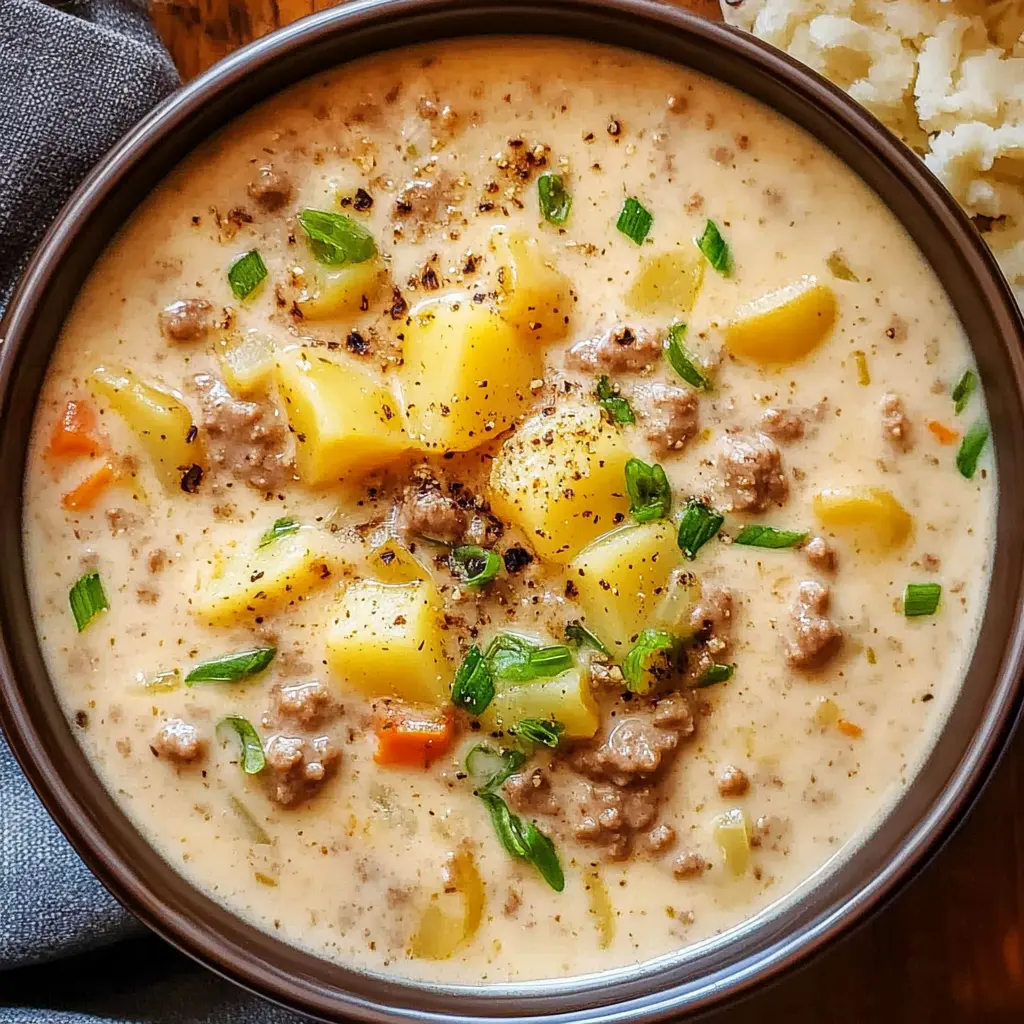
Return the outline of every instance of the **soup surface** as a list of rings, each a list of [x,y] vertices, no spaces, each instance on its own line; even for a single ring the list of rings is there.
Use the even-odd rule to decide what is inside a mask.
[[[451,982],[501,982],[589,972],[659,956],[719,932],[781,900],[856,843],[914,775],[959,687],[985,600],[996,490],[970,352],[947,298],[911,241],[873,194],[814,140],[754,102],[703,77],[635,54],[559,41],[486,40],[386,54],[312,79],[244,116],[172,172],[99,260],[66,325],[39,404],[27,481],[25,541],[39,636],[73,731],[124,810],[179,872],[258,926],[336,961]]]

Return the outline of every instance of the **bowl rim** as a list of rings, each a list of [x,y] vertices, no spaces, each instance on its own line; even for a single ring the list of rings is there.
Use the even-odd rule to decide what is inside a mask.
[[[358,985],[362,972],[337,968],[350,988],[319,987],[306,977],[273,970],[206,924],[188,919],[154,895],[150,882],[117,852],[100,821],[87,814],[45,745],[14,671],[15,642],[0,622],[0,722],[12,751],[46,807],[82,858],[118,900],[162,937],[203,965],[261,996],[324,1019],[352,1018],[378,1022],[421,1020],[496,1023],[518,1015],[553,1024],[660,1020],[686,1011],[705,1010],[795,966],[875,910],[919,869],[965,817],[1004,751],[1020,711],[1024,662],[1024,611],[1018,587],[992,694],[979,729],[966,745],[959,765],[888,864],[838,903],[792,932],[771,937],[766,948],[710,974],[660,989],[666,971],[641,967],[633,985],[606,980],[617,973],[473,990],[378,976]],[[236,51],[162,102],[118,143],[81,183],[44,237],[15,290],[0,326],[0,434],[6,434],[17,366],[31,331],[34,315],[45,300],[60,262],[72,251],[83,226],[109,196],[167,138],[251,74],[360,26],[443,17],[466,19],[498,10],[542,24],[560,14],[580,30],[520,32],[592,40],[583,24],[589,19],[638,19],[646,28],[671,33],[758,67],[875,152],[885,171],[924,201],[958,250],[977,294],[991,308],[1007,350],[1016,402],[1024,405],[1024,322],[993,255],[949,194],[911,151],[843,92],[781,52],[747,34],[653,0],[391,0],[358,0],[297,21]],[[580,1007],[579,996],[606,989],[611,982],[625,994]],[[452,36],[511,34],[506,31],[470,30]],[[624,49],[642,49],[626,40]]]

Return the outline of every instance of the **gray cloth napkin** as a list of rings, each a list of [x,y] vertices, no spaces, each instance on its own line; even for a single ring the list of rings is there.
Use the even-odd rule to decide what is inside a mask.
[[[84,1024],[97,1021],[194,1022],[281,1024],[299,1019],[252,997],[196,966],[156,938],[116,903],[78,858],[36,798],[0,734],[0,1024]],[[49,4],[36,0],[0,0],[0,314],[35,245],[79,181],[127,129],[180,84],[175,68],[152,29],[142,0],[66,0]]]

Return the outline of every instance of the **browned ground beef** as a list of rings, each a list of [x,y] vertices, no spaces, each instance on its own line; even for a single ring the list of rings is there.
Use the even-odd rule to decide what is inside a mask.
[[[315,680],[299,682],[276,686],[271,690],[274,719],[289,718],[308,726],[322,721],[338,709],[329,688],[320,678]]]
[[[892,446],[896,451],[903,452],[909,451],[913,446],[913,438],[910,421],[905,412],[902,400],[896,395],[892,393],[886,393],[882,398],[880,404],[883,436]]]
[[[804,436],[805,428],[803,419],[798,413],[791,409],[768,408],[763,414],[760,421],[759,429],[763,432],[779,442],[785,443],[798,440]]]
[[[750,785],[750,781],[746,773],[735,765],[724,765],[716,775],[716,782],[719,794],[724,797],[741,796],[748,792]]]
[[[152,748],[155,755],[179,763],[187,763],[195,760],[202,754],[204,745],[195,726],[180,718],[171,718],[166,721],[154,737]]]
[[[841,646],[843,634],[841,628],[827,616],[831,596],[829,588],[816,581],[804,581],[799,586],[797,599],[792,609],[793,629],[785,644],[786,659],[791,666],[801,668],[816,668],[822,666],[836,654]]]
[[[292,183],[286,174],[275,170],[270,165],[260,168],[257,178],[248,185],[247,190],[249,196],[265,211],[271,212],[281,209],[290,199],[292,192]]]
[[[567,811],[573,835],[578,841],[602,846],[608,859],[621,859],[629,855],[636,834],[652,826],[658,813],[659,798],[653,786],[636,786],[627,788],[605,783],[596,783],[586,779],[579,779],[571,791]]]
[[[672,865],[673,872],[676,877],[682,879],[700,877],[710,866],[707,861],[698,852],[691,850],[685,850],[678,855]]]
[[[682,449],[686,441],[697,433],[699,426],[699,400],[695,391],[657,382],[637,384],[632,392],[631,403],[641,422],[644,434],[657,454],[665,455]]]
[[[193,298],[173,302],[162,310],[158,316],[159,329],[164,338],[174,343],[182,343],[204,339],[213,325],[213,306],[207,300],[200,298]]]
[[[264,773],[271,799],[284,806],[295,805],[313,796],[335,770],[340,753],[327,736],[313,738],[288,735],[275,735],[265,745],[266,766]]]
[[[194,386],[201,399],[201,415],[197,424],[214,466],[261,490],[276,489],[293,477],[292,461],[287,452],[288,428],[278,409],[268,402],[247,401],[233,397],[222,381],[208,374],[199,374],[194,379]]]
[[[635,371],[656,363],[662,358],[663,342],[661,334],[644,328],[635,328],[619,324],[599,337],[578,342],[568,351],[569,363],[581,369],[607,373]]]
[[[820,535],[809,539],[804,548],[804,552],[811,566],[822,571],[830,572],[835,570],[837,566],[837,555],[834,549]]]
[[[487,503],[476,497],[469,489],[457,484],[444,485],[427,469],[422,467],[414,472],[414,482],[404,489],[398,517],[399,528],[409,536],[430,539],[448,545],[471,544],[490,548],[499,540],[503,533],[503,524],[490,513]]]
[[[413,221],[420,225],[436,221],[447,213],[447,207],[454,204],[453,186],[449,175],[443,175],[435,179],[413,179],[406,182],[400,187],[395,198],[394,211],[396,217]]]
[[[726,587],[702,580],[700,599],[691,614],[690,626],[698,635],[706,640],[713,653],[721,653],[728,647],[733,621],[735,602],[732,590]]]
[[[765,434],[737,434],[725,434],[718,458],[718,465],[723,477],[723,481],[734,511],[760,512],[773,503],[782,505],[788,496],[788,484],[781,465],[781,455],[775,443]]]

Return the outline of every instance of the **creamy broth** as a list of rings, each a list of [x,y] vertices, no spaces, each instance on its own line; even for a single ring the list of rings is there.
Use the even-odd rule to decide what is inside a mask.
[[[950,391],[973,360],[948,299],[915,247],[878,198],[814,140],[751,100],[690,72],[634,54],[565,42],[486,40],[386,54],[309,80],[239,119],[175,169],[131,219],[92,272],[63,331],[39,404],[27,478],[25,538],[33,606],[44,652],[73,730],[120,805],[178,872],[256,925],[332,960],[445,982],[498,982],[587,973],[663,955],[722,931],[778,901],[857,843],[912,778],[958,691],[986,597],[997,483],[985,453],[971,480],[956,471],[958,444],[984,412],[979,393],[957,415]],[[466,651],[508,630],[556,646],[580,618],[612,651],[609,659],[569,643],[565,733],[555,753],[463,711],[423,712],[444,737],[417,768],[374,762],[388,695],[441,702]],[[665,467],[672,512],[609,542],[652,559],[640,584],[617,562],[632,613],[676,638],[672,665],[655,652],[652,694],[628,693],[653,679],[625,667],[639,630],[617,634],[608,611],[622,596],[580,548],[631,521],[621,460],[629,455]],[[464,759],[476,742],[521,749],[528,759],[500,792],[513,811],[552,839],[566,885],[557,893],[532,863],[505,851]],[[322,317],[328,285],[297,216],[302,208],[343,213],[371,233],[380,252],[349,311]],[[301,385],[320,366],[340,366],[365,384],[325,407],[350,418],[372,386],[387,389],[369,425],[328,447],[300,417]],[[470,320],[491,381],[445,412],[418,397]],[[191,440],[157,438],[123,416],[121,367],[176,394]],[[241,682],[182,684],[195,665],[232,652],[275,647],[266,669]],[[498,577],[476,590],[455,576],[445,556],[453,540],[494,547]],[[719,533],[687,559],[677,545],[677,526],[690,498],[725,516]],[[110,606],[78,633],[68,591],[90,571],[99,572]],[[90,442],[50,449],[69,400],[97,411]],[[232,714],[252,724],[267,752],[262,773],[243,772],[237,735],[217,722]],[[745,321],[736,308],[797,282],[789,320]],[[710,390],[692,389],[661,354],[674,321]],[[547,222],[538,207],[538,180],[558,174],[573,200],[565,224]],[[245,301],[231,294],[229,265],[256,248],[268,277]],[[711,219],[730,248],[732,271],[719,274],[693,243]],[[419,588],[404,615],[358,589],[371,579]],[[731,543],[750,524],[808,535],[777,550]],[[627,196],[654,215],[642,245],[615,227]],[[260,561],[287,549],[299,559],[278,602]],[[594,506],[538,523],[542,517],[615,468]],[[905,616],[906,584],[942,585],[935,614]],[[239,368],[224,391],[225,356],[245,336],[270,360]],[[714,822],[730,812],[743,849],[725,858]],[[557,299],[516,312],[531,272]],[[761,357],[786,339],[813,350],[786,363]],[[403,653],[402,637],[422,627],[434,639]],[[664,253],[676,260],[671,283],[649,268]],[[603,413],[594,390],[602,374],[616,392]],[[487,403],[496,387],[510,388],[497,415]],[[189,456],[154,461],[162,442]]]

